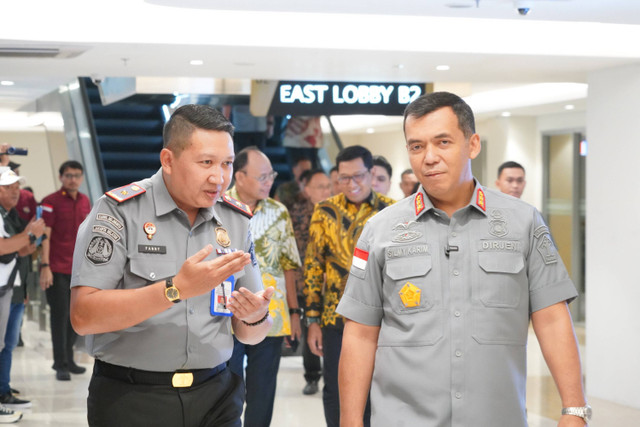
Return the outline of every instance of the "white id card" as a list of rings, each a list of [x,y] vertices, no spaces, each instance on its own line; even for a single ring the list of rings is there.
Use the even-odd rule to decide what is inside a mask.
[[[211,291],[211,304],[210,309],[211,315],[222,316],[232,316],[231,311],[227,307],[228,302],[235,285],[235,278],[233,275]]]

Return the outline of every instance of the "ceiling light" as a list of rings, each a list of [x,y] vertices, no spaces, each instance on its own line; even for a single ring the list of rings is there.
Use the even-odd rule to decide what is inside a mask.
[[[571,104],[565,105],[565,110],[574,110],[575,108],[575,106]]]
[[[502,117],[510,117],[511,115],[511,113],[507,111],[503,112],[501,114]]]
[[[404,67],[404,64],[398,64],[394,65],[394,68],[400,69],[404,69],[405,65]]]
[[[204,61],[202,60],[191,60],[190,63],[190,65],[199,66],[199,65],[203,65],[204,63]]]
[[[5,86],[11,86],[15,84],[15,82],[7,80],[2,80],[4,81],[0,81],[0,85]]]
[[[446,71],[450,70],[450,66],[446,65],[438,65],[437,67],[436,65],[436,70],[439,71]]]
[[[371,134],[375,133],[375,129],[373,128],[367,128],[366,131],[367,134]]]

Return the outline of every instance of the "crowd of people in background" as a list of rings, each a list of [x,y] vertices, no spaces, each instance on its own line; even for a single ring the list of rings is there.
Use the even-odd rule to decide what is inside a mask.
[[[12,161],[7,153],[9,145],[3,143],[0,147],[0,227],[0,300],[2,304],[0,311],[0,403],[0,423],[19,421],[23,415],[20,410],[32,407],[32,402],[21,395],[20,391],[10,384],[13,349],[21,342],[21,329],[26,303],[29,299],[30,287],[39,285],[45,293],[50,310],[50,330],[52,339],[53,357],[57,380],[66,381],[71,380],[70,373],[83,374],[87,368],[78,365],[73,361],[74,346],[77,335],[71,326],[69,314],[71,265],[77,229],[90,211],[89,198],[78,190],[84,178],[82,164],[73,160],[64,162],[59,169],[60,189],[37,202],[30,187],[21,188],[27,180],[19,175],[19,164]]]
[[[257,343],[234,335],[228,370],[244,380],[244,426],[270,426],[276,393],[277,376],[283,347],[295,352],[300,345],[304,371],[303,395],[313,395],[320,391],[320,380],[323,380],[322,397],[326,426],[340,426],[339,367],[345,324],[338,308],[359,250],[356,246],[366,225],[373,216],[396,203],[389,195],[394,170],[386,157],[372,154],[367,148],[356,145],[341,150],[332,169],[328,171],[318,168],[317,159],[304,156],[295,157],[290,165],[293,179],[273,188],[277,175],[268,157],[256,146],[249,146],[232,155],[233,168],[224,158],[220,163],[230,174],[215,185],[227,192],[215,196],[248,217],[248,230],[251,240],[246,248],[252,265],[259,268],[263,289],[273,288],[268,295],[256,291],[253,297],[268,299],[268,316],[256,320],[252,314],[242,320],[246,328],[259,324],[267,336]],[[10,161],[5,143],[0,149],[0,303],[0,423],[18,421],[22,415],[18,409],[32,406],[10,383],[11,353],[18,343],[29,283],[39,283],[50,307],[50,324],[55,375],[58,381],[70,381],[72,374],[82,374],[87,370],[74,361],[74,346],[77,335],[70,318],[71,287],[89,304],[89,297],[82,283],[71,284],[74,247],[79,228],[92,209],[89,198],[79,191],[84,177],[82,164],[74,160],[63,163],[59,169],[60,189],[37,202],[29,188],[19,188],[25,182],[18,172],[19,165]],[[177,191],[182,174],[188,175],[186,166],[179,164],[181,153],[197,149],[183,143],[174,143],[165,134],[165,147],[161,153],[166,189],[157,174],[145,185],[195,212],[207,203],[182,199]],[[511,161],[500,166],[495,186],[502,192],[520,199],[526,183],[524,166]],[[188,137],[206,144],[212,135],[217,139],[222,131],[225,139],[215,142],[226,149],[234,130],[222,122],[222,128],[207,128]],[[112,254],[90,252],[93,246],[114,241],[100,237],[86,238],[86,257],[92,269],[111,260]],[[400,173],[399,186],[405,199],[421,192],[422,187],[412,168]],[[215,230],[219,255],[228,256],[227,231],[213,212],[219,226]],[[110,214],[104,201],[93,219],[101,219],[117,228],[121,221]],[[140,194],[140,186],[133,184],[128,187],[130,197],[106,194],[120,204]],[[106,360],[95,367],[107,377],[120,375],[116,367]],[[364,426],[371,424],[370,398],[366,395],[362,413]],[[156,224],[148,222],[143,228],[150,242],[156,231]],[[230,316],[234,309],[226,307],[227,295],[223,295],[221,310]],[[186,110],[184,120],[190,121],[189,114],[216,114],[206,111]],[[248,257],[243,263],[234,255],[239,270],[250,261]],[[97,334],[113,329],[96,325]],[[181,298],[167,295],[170,302],[177,303]],[[190,223],[196,228],[199,221],[195,215]],[[93,226],[93,232],[100,231],[100,224]],[[174,286],[167,280],[167,292]],[[121,239],[102,230],[117,241]],[[98,408],[95,417],[103,416]]]

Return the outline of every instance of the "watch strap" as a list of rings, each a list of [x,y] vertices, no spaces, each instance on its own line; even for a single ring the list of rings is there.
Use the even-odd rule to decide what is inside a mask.
[[[564,415],[569,415],[581,417],[586,422],[590,420],[592,415],[592,409],[588,404],[583,407],[566,407],[562,409],[561,414]]]

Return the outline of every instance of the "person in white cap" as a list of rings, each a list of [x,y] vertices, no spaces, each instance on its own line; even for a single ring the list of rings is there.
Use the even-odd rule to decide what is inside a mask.
[[[16,228],[13,223],[7,220],[9,213],[16,205],[19,198],[21,177],[17,175],[8,167],[0,167],[0,350],[4,350],[5,342],[5,336],[10,315],[15,305],[11,303],[14,287],[22,286],[18,270],[18,257],[28,255],[36,249],[35,241],[44,233],[44,220],[30,221],[22,231]],[[9,390],[7,394],[0,391],[0,423],[9,423],[16,422],[22,417],[22,413],[8,408],[15,402],[29,402],[16,399]],[[0,372],[0,378],[8,377],[8,372]],[[3,351],[2,356],[6,358],[7,352]],[[10,367],[10,352],[9,354],[9,369]]]

